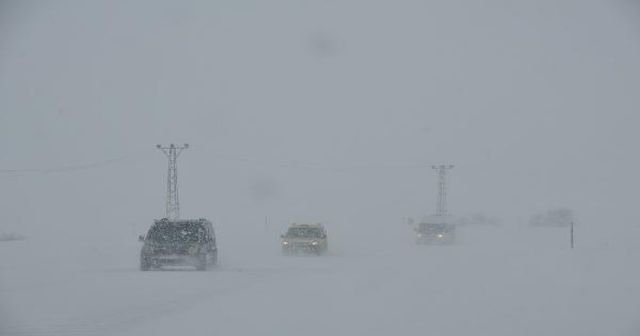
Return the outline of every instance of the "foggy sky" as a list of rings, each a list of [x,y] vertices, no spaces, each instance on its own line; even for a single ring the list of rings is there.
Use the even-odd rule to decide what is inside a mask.
[[[209,217],[221,225],[254,225],[267,216],[281,222],[297,219],[361,225],[378,218],[395,225],[406,216],[423,216],[435,211],[436,177],[430,164],[453,163],[449,203],[451,212],[461,215],[477,212],[504,218],[506,224],[518,224],[534,213],[556,206],[572,207],[583,225],[595,230],[604,227],[628,231],[640,218],[635,209],[640,161],[637,154],[640,95],[640,17],[633,1],[393,1],[352,1],[151,1],[117,2],[97,1],[5,2],[0,8],[0,169],[45,169],[116,161],[90,169],[46,173],[29,171],[0,173],[0,230],[36,235],[40,232],[90,231],[106,226],[122,231],[141,228],[164,214],[166,160],[154,144],[190,143],[179,162],[180,191],[183,217]]]

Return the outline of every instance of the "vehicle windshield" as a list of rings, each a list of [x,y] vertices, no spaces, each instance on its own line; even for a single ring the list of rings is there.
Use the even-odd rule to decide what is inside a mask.
[[[287,232],[286,236],[290,238],[322,238],[323,236],[323,230],[319,228],[307,228],[297,227],[295,228],[289,228],[288,232]]]
[[[447,231],[447,227],[446,224],[437,224],[425,223],[421,223],[418,229],[422,232],[442,232]]]
[[[201,226],[190,223],[164,223],[162,224],[157,224],[151,228],[147,236],[148,240],[159,243],[177,243],[198,242],[205,232]]]

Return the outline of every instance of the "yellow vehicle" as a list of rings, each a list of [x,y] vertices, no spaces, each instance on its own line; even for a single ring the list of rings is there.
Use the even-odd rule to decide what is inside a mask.
[[[284,235],[281,235],[281,244],[283,255],[289,255],[302,253],[306,253],[320,255],[326,253],[328,249],[327,233],[324,227],[320,224],[292,224]]]

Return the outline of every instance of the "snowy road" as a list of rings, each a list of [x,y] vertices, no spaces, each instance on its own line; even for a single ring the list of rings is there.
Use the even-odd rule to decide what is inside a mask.
[[[640,333],[639,273],[631,267],[640,255],[632,249],[586,248],[571,251],[542,231],[532,232],[547,240],[545,245],[511,243],[505,238],[514,233],[496,229],[466,231],[460,245],[448,247],[414,246],[407,237],[389,237],[380,245],[369,244],[365,239],[349,246],[338,240],[332,247],[334,254],[324,257],[280,257],[269,242],[248,241],[225,248],[220,267],[205,273],[181,269],[159,272],[141,272],[136,269],[138,245],[129,243],[80,245],[42,251],[37,240],[0,243],[0,313],[0,335],[175,335],[183,334],[221,335],[391,335],[634,335]]]

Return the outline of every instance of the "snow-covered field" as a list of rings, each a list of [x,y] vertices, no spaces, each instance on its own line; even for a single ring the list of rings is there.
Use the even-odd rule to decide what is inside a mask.
[[[232,238],[220,236],[221,264],[214,270],[203,272],[181,269],[141,273],[137,268],[139,246],[132,237],[90,242],[56,242],[35,239],[0,243],[0,335],[7,335],[326,335],[637,335],[640,331],[640,294],[637,289],[640,273],[635,269],[640,255],[640,248],[602,244],[569,250],[564,229],[545,229],[467,228],[460,230],[459,245],[446,247],[415,246],[408,229],[393,227],[387,231],[353,232],[332,231],[331,254],[325,257],[283,257],[278,254],[277,236],[272,231]]]
[[[149,1],[22,1],[0,1],[0,322],[0,336],[277,335],[585,336],[640,335],[640,215],[637,210],[640,163],[638,156],[640,113],[640,4],[639,0],[439,1],[291,1],[287,0]],[[167,161],[154,145],[191,144],[180,160],[180,201],[183,218],[208,217],[216,225],[221,265],[204,273],[181,268],[155,272],[138,271],[139,235],[164,212]],[[503,227],[464,227],[455,246],[416,246],[404,216],[431,214],[437,201],[438,176],[430,168],[443,164],[455,165],[447,185],[449,213],[501,216]],[[278,252],[283,227],[299,218],[327,223],[331,254],[321,257],[283,257]],[[524,227],[530,216],[556,208],[570,208],[578,221],[576,250],[568,248],[568,229]]]

